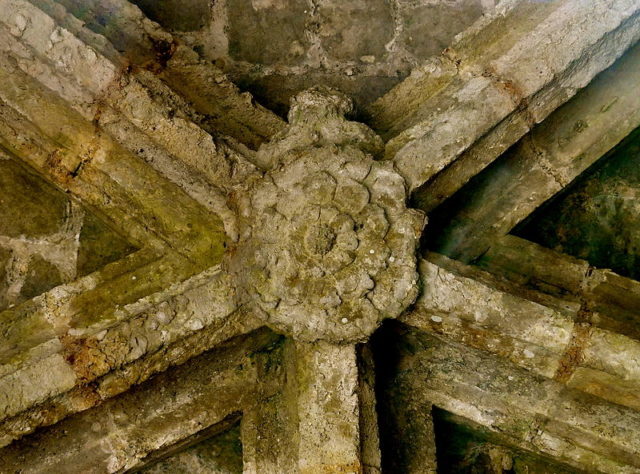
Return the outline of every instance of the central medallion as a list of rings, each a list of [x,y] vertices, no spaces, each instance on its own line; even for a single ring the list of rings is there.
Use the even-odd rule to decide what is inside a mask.
[[[417,298],[416,248],[425,220],[421,212],[407,208],[405,180],[395,171],[392,161],[376,161],[373,155],[382,151],[382,140],[363,124],[347,121],[343,116],[351,110],[351,101],[339,93],[326,89],[312,89],[299,94],[293,101],[287,129],[259,151],[259,160],[270,169],[250,191],[250,198],[241,213],[241,239],[232,266],[248,303],[252,303],[271,327],[303,341],[323,340],[338,343],[364,341],[377,328],[383,319],[396,317]]]

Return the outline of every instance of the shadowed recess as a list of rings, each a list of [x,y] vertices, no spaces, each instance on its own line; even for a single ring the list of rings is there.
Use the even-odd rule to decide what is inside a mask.
[[[481,427],[473,426],[471,422],[434,406],[432,411],[438,457],[438,474],[445,474],[546,474],[550,473],[563,474],[570,474],[580,472],[575,469],[563,466],[531,453],[501,445],[491,434]]]
[[[238,421],[233,427],[221,433],[213,435],[209,438],[189,446],[183,450],[173,454],[139,471],[146,474],[160,474],[164,473],[179,474],[202,474],[215,472],[221,474],[242,474],[242,445],[240,435],[240,425]]]
[[[611,269],[621,275],[640,280],[640,129],[636,129],[631,135],[579,177],[564,191],[540,208],[511,233],[557,251],[586,260],[595,267]]]

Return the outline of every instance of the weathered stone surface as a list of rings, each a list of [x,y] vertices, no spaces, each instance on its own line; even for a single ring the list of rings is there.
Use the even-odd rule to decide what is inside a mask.
[[[277,346],[278,336],[263,330],[252,338],[245,338],[201,356],[142,385],[122,396],[111,400],[92,410],[71,417],[57,426],[42,430],[36,435],[2,450],[0,457],[0,469],[5,472],[20,470],[25,473],[96,472],[114,473],[144,465],[145,458],[150,452],[171,448],[174,444],[219,422],[229,415],[249,407],[256,402],[257,377],[271,380],[271,391],[278,385],[278,372],[276,364],[271,372],[252,360],[252,351],[272,352]]]
[[[640,304],[640,283],[636,281],[617,275],[611,271],[595,269],[585,261],[564,255],[531,242],[511,235],[508,235],[496,241],[489,251],[475,263],[499,277],[513,281],[522,288],[531,288],[561,298],[568,303],[581,304],[588,310],[589,319],[595,326],[640,340],[640,334],[637,323],[637,309]]]
[[[528,114],[529,126],[542,121],[550,112],[570,98],[599,72],[611,65],[622,53],[636,42],[640,34],[637,4],[630,0],[606,0],[584,4],[567,0],[559,2],[504,2],[488,17],[478,22],[456,41],[441,57],[414,71],[410,77],[371,107],[371,112],[376,118],[373,126],[387,139],[386,158],[393,159],[413,190],[426,182],[457,158],[477,140],[503,121],[508,120],[524,108]],[[512,145],[522,136],[523,130],[515,129],[501,140]],[[489,161],[499,157],[495,150]],[[585,33],[576,36],[576,30]],[[546,55],[554,60],[545,60]]]
[[[231,136],[253,148],[283,127],[283,121],[267,110],[252,102],[251,95],[241,93],[224,75],[222,71],[209,61],[204,61],[191,49],[180,44],[177,38],[160,28],[158,24],[151,21],[135,6],[125,0],[58,0],[69,12],[78,17],[92,31],[104,36],[113,46],[109,45],[112,52],[114,48],[123,54],[125,68],[128,61],[155,72],[189,102],[198,113],[191,117],[212,134],[221,133]],[[41,8],[53,15],[69,29],[78,28],[77,22],[64,19],[68,12],[52,6],[51,0],[32,0]],[[84,42],[90,36],[85,33],[81,36]],[[182,8],[182,12],[186,14],[188,9]]]
[[[229,52],[231,57],[235,59],[260,64],[269,64],[279,62],[285,64],[297,63],[302,60],[309,45],[304,32],[307,13],[311,8],[306,2],[291,0],[227,0],[229,24]],[[286,25],[286,28],[279,28],[280,25]],[[278,30],[278,34],[273,33]]]
[[[479,267],[525,287],[529,287],[566,300],[577,302],[581,300],[580,291],[586,287],[585,280],[591,272],[588,262],[567,256],[562,256],[556,252],[509,234],[499,239],[496,239],[490,249],[480,258],[475,262]]]
[[[441,335],[506,359],[537,374],[557,380],[616,403],[636,408],[640,406],[640,399],[633,392],[640,389],[640,345],[637,340],[592,326],[596,322],[589,318],[590,313],[582,305],[538,296],[538,302],[530,301],[531,294],[517,287],[502,289],[499,281],[492,281],[491,276],[437,255],[431,255],[429,260],[420,261],[420,271],[424,289],[414,309],[401,317],[401,321],[426,331]],[[602,389],[604,382],[610,387],[609,392]]]
[[[122,238],[115,234],[83,207],[27,169],[5,155],[5,159],[0,160],[0,180],[4,181],[1,186],[0,247],[7,256],[1,263],[2,269],[0,288],[0,310],[27,300],[63,283],[67,283],[100,268],[106,264],[123,257],[135,249]],[[98,239],[108,240],[109,252],[104,252],[98,243]],[[87,268],[81,260],[83,255],[91,255],[92,266]],[[86,226],[91,226],[92,238],[88,242],[83,236]]]
[[[637,411],[609,403],[595,397],[565,387],[561,384],[532,374],[494,356],[422,333],[394,327],[389,329],[394,339],[384,339],[388,343],[382,346],[393,362],[395,378],[388,383],[405,392],[414,394],[416,400],[425,405],[433,404],[444,410],[468,419],[508,438],[511,444],[547,456],[580,470],[591,472],[637,472],[640,467],[638,438],[633,434],[640,419]]]
[[[41,83],[52,89],[77,111],[113,136],[121,146],[151,164],[154,169],[181,187],[194,199],[223,218],[226,229],[232,237],[237,235],[233,213],[225,199],[231,185],[242,182],[254,169],[244,156],[252,153],[239,152],[227,143],[213,137],[194,124],[203,122],[192,106],[150,72],[141,70],[128,71],[125,58],[104,45],[94,34],[77,24],[77,19],[59,9],[48,15],[44,12],[53,8],[48,0],[40,0],[42,11],[26,2],[15,3],[22,15],[32,17],[31,23],[17,39],[8,32],[5,47],[10,58],[15,58],[18,67]],[[191,77],[205,83],[214,79],[206,68],[199,67],[184,47],[178,47],[168,60],[173,66],[171,71]],[[189,81],[182,80],[177,89],[188,94],[195,94],[200,102],[218,101],[210,96],[215,90],[210,88],[206,94],[189,86]],[[89,74],[77,67],[89,57],[97,73]],[[55,33],[58,37],[55,50],[48,49],[44,38]],[[59,33],[53,17],[68,24],[69,30],[64,29],[64,34]],[[74,52],[64,61],[56,60],[62,50]],[[31,56],[23,43],[42,54]],[[80,83],[68,75],[72,71],[83,79]],[[84,164],[82,160],[72,173],[80,173]]]
[[[77,318],[73,312],[83,303],[73,293],[84,290],[80,285],[63,287],[34,301],[31,308],[17,307],[13,313],[3,313],[2,327],[8,343],[2,346],[0,372],[0,396],[4,400],[0,407],[0,415],[5,422],[1,429],[2,445],[42,424],[53,423],[70,413],[87,408],[86,393],[78,403],[72,391],[92,381],[88,407],[121,393],[132,385],[204,351],[229,338],[255,328],[256,324],[246,317],[240,322],[235,314],[234,293],[228,286],[229,280],[213,270],[162,291],[127,303],[107,285],[102,290],[109,296],[118,297],[116,316],[119,322],[112,320],[113,314],[107,313],[105,319],[90,322],[99,315],[82,313],[71,329],[69,319]],[[89,291],[82,295],[90,304],[98,300],[100,294]],[[48,360],[68,376],[62,377],[41,361]],[[38,407],[52,397],[58,397],[48,409]],[[19,386],[22,394],[19,398],[11,395]],[[125,281],[133,282],[131,273],[125,273]],[[31,381],[38,378],[42,381],[34,385]],[[96,284],[88,279],[84,284]]]
[[[200,257],[217,252],[219,258],[223,252],[221,221],[166,179],[123,148],[110,135],[97,133],[94,125],[75,112],[59,97],[24,74],[8,60],[0,74],[3,78],[2,100],[19,108],[21,113],[10,107],[4,107],[0,127],[4,130],[3,143],[12,154],[23,159],[62,188],[71,192],[86,203],[98,208],[111,225],[119,230],[134,244],[144,243],[161,248],[164,242],[182,243],[173,247],[178,252],[203,252]],[[13,140],[19,128],[21,140]],[[207,259],[198,258],[201,263],[208,267]],[[187,218],[186,209],[191,210]]]
[[[315,69],[309,66],[302,66],[299,73],[286,73],[279,70],[266,74],[261,71],[250,70],[230,74],[239,87],[249,90],[261,103],[281,116],[287,116],[292,99],[300,92],[321,84],[339,90],[353,99],[355,106],[355,117],[367,124],[366,105],[375,97],[380,97],[398,83],[403,75],[396,71],[388,74],[384,72],[374,71],[367,73],[360,65],[347,67],[339,72],[329,72]]]
[[[245,462],[245,473],[265,473],[296,472],[301,474],[341,472],[345,473],[380,472],[380,455],[377,434],[377,421],[375,401],[372,392],[373,375],[370,355],[361,353],[363,362],[359,363],[357,359],[358,350],[352,345],[335,345],[325,342],[309,343],[295,343],[291,341],[285,345],[284,357],[285,384],[280,394],[251,410],[242,422]]]
[[[241,435],[243,447],[243,472],[247,474],[256,474],[260,473],[275,474],[283,472],[296,472],[298,468],[298,442],[297,427],[298,419],[296,397],[297,386],[291,377],[295,377],[295,369],[290,366],[296,361],[287,357],[291,354],[287,351],[284,366],[287,382],[280,392],[264,400],[259,404],[245,411],[241,421]]]
[[[400,37],[404,42],[408,51],[419,58],[425,59],[440,53],[449,46],[454,36],[463,31],[479,18],[486,9],[481,0],[460,0],[433,2],[429,1],[425,2],[406,0],[399,0],[399,4],[402,20],[402,33]]]
[[[358,387],[358,372],[354,346],[332,346],[325,343],[319,343],[314,346],[300,344],[296,346],[298,387],[299,392],[298,403],[300,446],[299,444],[299,469],[301,474],[324,472],[358,472],[362,470],[360,447]]]
[[[251,92],[263,105],[285,117],[289,108],[289,98],[310,87],[322,84],[337,88],[353,97],[359,109],[363,110],[409,74],[411,69],[448,45],[456,34],[493,7],[493,0],[432,0],[428,2],[409,0],[284,1],[280,0],[218,0],[213,4],[209,24],[202,29],[173,35],[225,71],[240,88]],[[167,20],[165,28],[171,29],[171,20]],[[173,21],[179,21],[179,12]],[[162,9],[162,1],[157,8]]]
[[[598,76],[593,82],[539,125],[490,166],[472,180],[449,200],[432,213],[432,224],[439,229],[429,244],[434,250],[469,262],[486,251],[497,238],[505,234],[542,204],[556,194],[640,125],[640,100],[635,90],[640,77],[640,47],[635,46],[612,67]],[[448,194],[452,188],[442,188],[444,180],[438,185],[418,194],[418,202],[423,204],[427,211],[442,201],[439,196]],[[583,226],[573,223],[571,232],[578,232]],[[532,230],[540,226],[540,222],[532,224]],[[603,245],[602,253],[606,253],[609,246]],[[577,249],[572,255],[583,257]],[[614,168],[609,168],[608,174],[615,174]],[[633,138],[627,141],[632,148]],[[625,153],[634,156],[629,148]],[[566,238],[560,233],[556,239]],[[555,223],[559,216],[550,219]],[[550,241],[549,246],[553,247],[555,243]],[[607,190],[601,190],[603,196]]]
[[[0,247],[0,296],[0,308],[4,308],[7,304],[6,297],[6,293],[9,286],[9,283],[7,278],[8,272],[10,269],[10,265],[12,258],[12,251]]]
[[[362,57],[371,56],[378,60],[383,58],[386,53],[385,45],[392,40],[395,28],[393,23],[391,2],[387,0],[354,0],[350,1],[332,0],[320,0],[317,9],[319,26],[317,33],[320,39],[320,43],[331,58],[339,60],[351,60]]]
[[[585,260],[595,267],[611,269],[623,276],[640,279],[640,243],[636,238],[640,231],[639,209],[640,193],[640,132],[632,134],[610,153],[603,157],[597,170],[579,178],[562,195],[558,196],[542,210],[531,217],[515,234],[553,249]],[[586,128],[590,125],[585,121],[579,123]]]
[[[208,474],[212,473],[221,474],[239,474],[243,473],[242,448],[239,426],[236,426],[220,434],[215,435],[161,461],[147,468],[143,468],[140,472],[147,474]]]
[[[67,196],[59,192],[53,187],[23,168],[12,160],[2,159],[0,163],[0,190],[1,188],[0,204],[2,211],[0,222],[0,235],[11,237],[20,237],[32,238],[54,233],[58,231],[66,210],[69,201]]]
[[[21,290],[22,299],[27,300],[32,298],[46,291],[51,288],[62,284],[63,280],[57,267],[40,257],[36,255],[30,261]]]
[[[286,64],[300,62],[309,45],[304,33],[306,14],[310,6],[305,3],[292,0],[264,0],[260,1],[244,0],[228,0],[229,32],[229,52],[232,58],[243,61],[260,64],[269,64],[279,62]],[[286,29],[278,27],[282,25],[287,25]],[[272,33],[278,31],[277,35]]]
[[[77,276],[84,276],[100,268],[106,264],[117,260],[134,251],[135,248],[114,231],[107,226],[94,216],[90,214],[86,214],[83,222],[82,229],[79,236],[77,263]]]
[[[510,472],[516,474],[575,474],[577,469],[553,461],[548,457],[533,453],[515,446],[498,433],[493,433],[485,428],[462,417],[454,415],[438,408],[434,408],[433,415],[438,444],[439,464],[452,472],[468,472],[497,473]]]
[[[226,0],[208,4],[215,17],[200,31],[181,32],[180,39],[147,19],[126,0],[9,0],[9,12],[0,10],[0,146],[11,159],[20,159],[72,196],[63,213],[66,237],[55,244],[75,252],[72,266],[42,257],[61,255],[50,249],[24,257],[12,247],[4,268],[28,274],[30,263],[50,264],[62,279],[74,280],[85,218],[79,200],[139,250],[90,274],[0,313],[0,470],[114,472],[144,468],[182,451],[168,469],[213,470],[187,448],[239,421],[241,410],[242,460],[244,472],[380,472],[443,469],[445,439],[438,431],[438,406],[464,417],[462,424],[484,427],[493,441],[476,449],[477,467],[517,470],[517,447],[570,464],[574,470],[635,473],[638,469],[640,346],[624,329],[637,318],[638,284],[575,259],[563,270],[565,260],[552,251],[499,255],[491,268],[511,265],[503,276],[430,254],[416,273],[416,247],[425,217],[407,208],[407,183],[391,161],[380,161],[384,143],[372,130],[343,117],[354,112],[348,100],[330,90],[316,88],[296,97],[290,114],[290,124],[255,153],[229,138],[218,137],[215,122],[243,135],[246,130],[257,130],[264,124],[258,106],[237,107],[239,99],[219,71],[197,55],[207,56],[201,31],[215,31],[228,20]],[[538,3],[501,2],[498,12],[481,19],[439,63],[455,98],[446,95],[430,104],[454,110],[449,119],[473,122],[466,161],[477,157],[480,168],[589,80],[603,64],[613,59],[634,38],[637,3],[603,0],[593,5],[602,23],[586,18],[587,5],[573,0]],[[370,19],[359,0],[343,3],[328,0],[306,5],[300,64],[270,64],[254,73],[287,77],[324,67],[324,74],[400,77],[413,60],[405,37],[412,9],[418,17],[426,3],[409,1],[370,2]],[[401,328],[388,340],[391,325],[381,331],[377,362],[382,364],[383,381],[377,406],[373,360],[368,348],[353,343],[365,341],[384,318],[398,317],[435,336]],[[362,41],[337,42],[392,12],[393,26],[362,32]],[[526,37],[543,46],[547,40],[567,47],[554,57],[539,56]],[[237,347],[198,356],[234,336],[242,336]],[[265,323],[293,339],[283,340],[264,329],[257,336],[243,337]],[[382,413],[386,460],[381,457],[377,427],[378,412]],[[549,171],[547,156],[535,161],[546,175],[559,182],[567,177]],[[398,119],[429,121],[429,106]],[[250,131],[244,143],[253,147],[267,138]],[[282,1],[252,1],[250,8],[271,8]],[[497,123],[474,149],[472,136]],[[414,99],[398,96],[398,111]],[[455,137],[459,130],[445,125],[444,136]],[[517,87],[527,92],[530,103],[521,102]],[[255,114],[257,129],[242,120]],[[472,107],[484,99],[490,110]],[[347,55],[378,51],[353,60]],[[241,60],[239,71],[256,66]],[[527,193],[515,202],[525,209]],[[567,40],[569,29],[581,34]]]
[[[417,278],[414,253],[424,222],[422,214],[406,209],[404,180],[395,172],[392,164],[375,162],[370,154],[380,150],[381,140],[364,125],[344,120],[343,115],[349,112],[350,102],[340,94],[326,90],[313,89],[298,95],[290,113],[290,128],[259,151],[259,161],[274,168],[253,190],[244,213],[243,237],[230,265],[251,301],[255,301],[269,324],[301,340],[314,341],[319,339],[341,342],[364,340],[385,318],[397,317],[417,296]]]

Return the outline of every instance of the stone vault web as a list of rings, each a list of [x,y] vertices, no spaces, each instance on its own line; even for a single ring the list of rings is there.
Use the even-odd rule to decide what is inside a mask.
[[[421,43],[418,12],[438,10],[434,2],[372,2],[371,16],[391,19],[378,41],[358,42],[357,27],[368,23],[361,2],[311,1],[300,14],[287,0],[199,2],[179,21],[173,2],[166,7],[123,0],[1,0],[0,23],[0,163],[17,163],[42,183],[42,193],[94,216],[127,247],[105,261],[57,281],[0,312],[0,472],[125,472],[129,471],[254,472],[636,472],[640,469],[639,360],[637,317],[640,289],[635,280],[525,239],[530,235],[512,230],[596,163],[634,145],[640,110],[637,93],[640,4],[635,0],[482,1],[460,26],[470,25],[436,57]],[[228,77],[255,83],[270,80],[277,110],[293,95],[286,121],[239,90]],[[300,21],[284,52],[259,47],[273,20],[286,17],[290,7]],[[356,94],[356,104],[335,88],[352,90],[400,65],[406,68],[378,89],[379,99]],[[82,241],[75,212],[63,212],[69,242]],[[228,46],[200,40],[217,28],[230,33]],[[255,46],[238,40],[239,31],[256,25]],[[1,219],[19,226],[19,219],[5,206]],[[296,73],[313,81],[296,85]]]

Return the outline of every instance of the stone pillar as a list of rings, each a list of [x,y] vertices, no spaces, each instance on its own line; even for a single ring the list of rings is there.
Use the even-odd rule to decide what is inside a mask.
[[[298,396],[297,403],[299,418],[299,432],[298,465],[300,474],[341,472],[348,473],[359,473],[364,469],[360,449],[360,411],[358,395],[358,371],[355,347],[351,345],[340,346],[322,342],[312,344],[300,343],[296,344],[296,382],[298,386]]]
[[[376,411],[372,387],[372,363],[357,353],[359,348],[354,345],[338,345],[325,342],[307,343],[290,340],[287,344],[285,362],[286,382],[281,393],[264,401],[243,416],[242,427],[244,466],[244,473],[264,473],[297,472],[301,474],[320,473],[380,473],[380,457]]]

